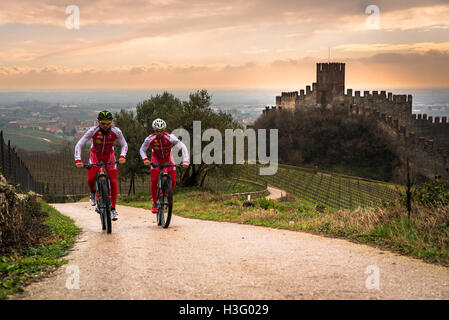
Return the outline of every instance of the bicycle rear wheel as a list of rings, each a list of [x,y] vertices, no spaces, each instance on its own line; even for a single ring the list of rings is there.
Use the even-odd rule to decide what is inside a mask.
[[[111,233],[112,231],[111,213],[111,209],[109,195],[109,191],[107,181],[106,179],[101,179],[100,182],[100,192],[102,203],[102,207],[100,208],[101,212],[102,220],[102,224],[103,230],[107,229],[107,233]],[[106,228],[103,227],[105,226]]]

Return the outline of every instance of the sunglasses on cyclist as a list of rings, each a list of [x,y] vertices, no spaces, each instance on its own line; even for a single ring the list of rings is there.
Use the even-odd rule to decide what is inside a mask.
[[[154,129],[155,134],[156,133],[160,133],[164,132],[164,129]]]
[[[99,121],[99,124],[105,125],[109,125],[113,122],[111,121]]]

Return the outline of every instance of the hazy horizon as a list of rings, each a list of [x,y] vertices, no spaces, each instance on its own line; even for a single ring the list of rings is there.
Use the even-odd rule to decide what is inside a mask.
[[[135,89],[119,89],[101,90],[88,89],[86,90],[64,90],[52,91],[48,90],[34,91],[0,91],[0,106],[12,106],[27,102],[37,101],[48,104],[73,104],[79,106],[109,106],[114,109],[127,108],[134,108],[138,103],[150,98],[152,96],[163,93],[165,89],[149,89],[145,90]],[[224,110],[229,109],[240,109],[244,112],[252,112],[255,110],[262,110],[266,105],[271,106],[275,105],[275,97],[282,93],[277,89],[266,90],[262,89],[239,89],[235,90],[225,89],[212,89],[208,88],[207,91],[212,97],[212,106],[217,107]],[[427,113],[435,115],[442,115],[449,116],[449,88],[431,89],[418,88],[398,89],[373,88],[379,91],[384,90],[398,94],[411,94],[413,97],[413,113]],[[188,99],[189,94],[198,89],[171,89],[167,91],[182,100]],[[372,92],[372,88],[363,88]],[[363,89],[361,94],[363,97]]]

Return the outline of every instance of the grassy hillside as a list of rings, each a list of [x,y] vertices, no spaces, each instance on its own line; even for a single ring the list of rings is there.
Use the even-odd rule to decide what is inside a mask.
[[[298,199],[321,205],[330,209],[353,209],[359,207],[374,207],[383,202],[391,201],[398,198],[400,188],[387,183],[366,180],[319,172],[315,173],[304,169],[284,166],[280,167],[275,175],[259,175],[258,165],[246,165],[241,167],[239,176],[256,182],[267,183],[271,185],[285,190]]]
[[[5,141],[11,140],[11,145],[16,147],[22,149],[29,151],[49,151],[54,150],[60,147],[65,140],[61,137],[52,133],[29,129],[13,128],[4,128],[0,130],[4,131],[3,132]]]

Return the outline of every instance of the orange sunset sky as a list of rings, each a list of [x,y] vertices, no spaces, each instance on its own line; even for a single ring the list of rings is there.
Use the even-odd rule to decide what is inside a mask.
[[[449,0],[367,1],[303,0],[228,0],[224,1],[180,0],[67,0],[2,0],[0,14],[0,89],[13,90],[36,89],[113,88],[303,88],[315,80],[315,62],[328,62],[328,48],[331,47],[331,60],[346,62],[346,88],[362,88],[449,87]],[[71,30],[66,27],[66,7],[75,4],[80,10],[80,28]],[[368,29],[365,21],[373,17],[365,12],[367,5],[378,5],[380,29]]]

